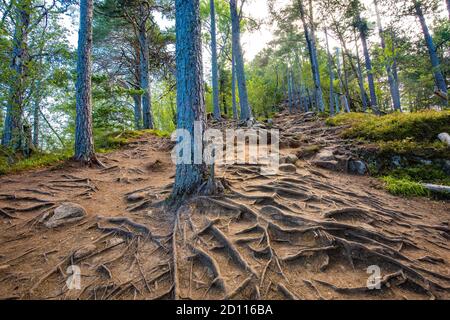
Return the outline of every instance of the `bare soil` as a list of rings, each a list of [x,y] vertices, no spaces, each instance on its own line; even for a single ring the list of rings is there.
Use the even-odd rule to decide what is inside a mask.
[[[236,165],[220,168],[219,174],[227,183],[226,192],[218,196],[196,196],[187,200],[175,211],[163,202],[170,194],[175,169],[170,158],[170,141],[147,134],[123,149],[100,157],[107,169],[80,167],[72,162],[54,168],[0,177],[0,298],[5,299],[450,299],[449,202],[420,198],[407,199],[393,196],[384,191],[376,179],[329,171],[315,167],[307,160],[297,161],[297,173],[280,173],[275,176],[262,176],[257,165]],[[335,129],[327,130],[320,121],[299,116],[284,116],[282,125],[284,153],[292,153],[312,143],[342,145]],[[88,217],[78,222],[54,229],[48,229],[39,221],[60,203],[68,201],[79,204],[87,210]],[[71,275],[70,265],[79,266],[81,273],[81,290],[69,290],[65,282]],[[371,290],[367,286],[369,266],[378,266],[381,272],[379,280],[380,289]],[[297,135],[310,136],[313,129],[315,141],[304,141]]]

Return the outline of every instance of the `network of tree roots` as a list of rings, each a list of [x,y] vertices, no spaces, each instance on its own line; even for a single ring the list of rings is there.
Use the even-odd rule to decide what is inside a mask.
[[[225,183],[225,193],[215,196],[193,196],[175,210],[166,206],[164,200],[170,194],[174,170],[170,160],[170,141],[146,135],[122,150],[100,157],[107,169],[79,168],[74,163],[57,168],[1,178],[0,213],[0,298],[85,299],[418,299],[450,299],[448,204],[425,199],[407,200],[395,197],[373,187],[370,178],[349,176],[312,167],[305,161],[299,161],[296,173],[280,173],[275,176],[261,176],[259,165],[233,165],[217,169],[217,174]],[[317,121],[300,116],[285,117],[282,144],[288,152],[302,147],[302,140],[291,133],[320,129],[313,136],[329,143],[340,143],[334,128],[329,131]],[[76,202],[86,208],[88,217],[73,224],[49,230],[39,222],[51,210],[64,201]],[[67,289],[68,269],[71,265],[79,266],[81,271],[81,290]],[[381,269],[380,289],[369,290],[367,268],[374,265]]]

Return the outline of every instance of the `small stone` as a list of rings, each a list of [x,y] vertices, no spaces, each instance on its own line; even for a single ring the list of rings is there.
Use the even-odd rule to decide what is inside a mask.
[[[294,164],[299,160],[297,156],[293,154],[289,154],[281,158],[280,159],[280,163],[285,164]]]
[[[358,160],[352,160],[354,161],[349,161],[348,166],[348,171],[351,173],[361,175],[365,175],[368,171],[367,165],[362,161]]]
[[[338,171],[339,164],[338,161],[334,160],[328,161],[316,161],[318,160],[311,162],[315,165],[321,168],[322,168],[334,171]]]
[[[135,194],[131,194],[127,197],[127,201],[132,202],[134,202],[142,200],[145,198],[145,193],[133,193]]]
[[[328,149],[323,149],[316,155],[315,160],[318,161],[331,161],[335,160],[335,157],[333,151]]]
[[[289,173],[295,173],[297,169],[297,167],[295,165],[291,164],[282,164],[281,166],[280,164],[279,171]]]
[[[69,224],[81,220],[87,215],[86,211],[83,207],[79,205],[74,203],[66,202],[61,205],[54,210],[54,214],[48,220],[44,222],[44,225],[49,228],[54,228],[63,225]]]

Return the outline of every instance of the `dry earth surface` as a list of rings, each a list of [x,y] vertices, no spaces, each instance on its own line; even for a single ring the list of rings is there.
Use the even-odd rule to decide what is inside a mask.
[[[166,207],[164,200],[169,196],[175,170],[170,158],[171,142],[165,139],[146,134],[125,148],[100,157],[108,168],[82,168],[70,162],[54,168],[0,177],[0,298],[9,299],[450,299],[449,202],[418,198],[407,199],[393,196],[384,191],[376,179],[326,170],[316,166],[313,157],[303,158],[274,176],[261,175],[259,165],[235,165],[219,168],[217,175],[226,181],[224,194],[215,196],[197,196],[184,201],[177,210]],[[339,138],[339,128],[326,128],[321,121],[305,115],[283,116],[276,119],[274,125],[281,129],[281,152],[286,155],[303,151],[309,144],[340,151],[344,156],[352,144]],[[54,209],[66,202],[82,205],[87,215],[55,227],[49,227]],[[367,268],[373,265],[380,266],[380,290],[369,290]],[[66,283],[71,274],[70,265],[79,266],[81,273],[81,290],[69,290]]]

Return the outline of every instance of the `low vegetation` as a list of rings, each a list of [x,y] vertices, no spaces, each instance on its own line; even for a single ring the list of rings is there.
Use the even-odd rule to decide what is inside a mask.
[[[388,191],[395,195],[414,196],[428,196],[429,192],[420,183],[429,183],[445,185],[450,185],[450,176],[445,171],[445,160],[450,158],[450,148],[436,138],[438,134],[444,132],[450,132],[450,111],[424,111],[415,113],[395,113],[379,117],[371,114],[355,113],[341,114],[335,117],[326,119],[326,123],[331,126],[346,126],[342,134],[343,137],[363,141],[361,155],[369,164],[371,174],[382,177]]]
[[[72,158],[73,154],[72,148],[53,150],[50,152],[33,152],[31,156],[27,158],[20,153],[12,153],[4,148],[0,148],[0,175],[3,175],[11,173],[17,173],[34,169],[38,169],[61,164]],[[125,131],[105,132],[100,132],[96,135],[95,144],[98,153],[107,153],[119,149],[132,141],[146,134],[152,134],[161,137],[170,137],[170,133],[158,130],[142,130],[138,131],[126,130]]]

